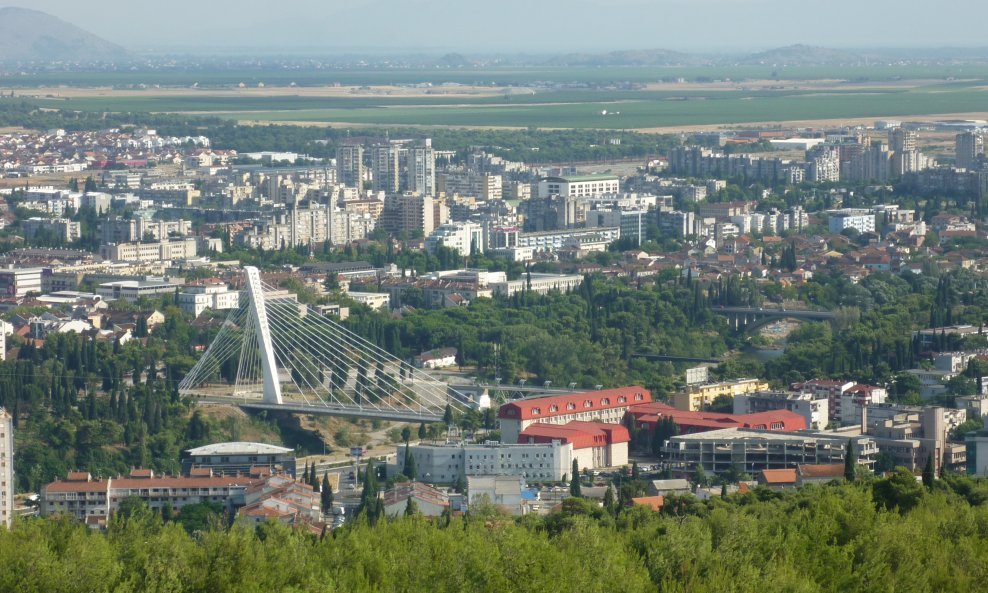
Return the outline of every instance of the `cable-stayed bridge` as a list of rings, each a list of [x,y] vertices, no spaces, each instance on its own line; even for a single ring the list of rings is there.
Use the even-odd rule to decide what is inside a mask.
[[[255,267],[246,267],[246,289],[242,292],[239,307],[231,311],[211,345],[179,385],[180,393],[208,399],[229,398],[230,402],[248,408],[414,422],[436,422],[442,419],[448,405],[454,411],[463,411],[465,398],[459,397],[443,382],[399,359],[333,320],[298,303],[294,295],[263,283]]]

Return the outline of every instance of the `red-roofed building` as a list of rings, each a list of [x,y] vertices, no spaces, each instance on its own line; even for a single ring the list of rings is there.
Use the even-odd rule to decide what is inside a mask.
[[[581,469],[590,469],[626,465],[628,461],[628,447],[630,440],[630,433],[624,425],[592,422],[573,421],[561,426],[553,424],[538,423],[530,425],[524,429],[518,439],[518,443],[551,443],[556,441],[572,446],[572,458],[576,460]]]
[[[510,443],[518,442],[519,435],[529,426],[536,423],[563,425],[573,421],[598,422],[620,425],[626,412],[632,405],[648,403],[652,401],[650,392],[643,387],[632,386],[599,391],[533,398],[511,402],[501,406],[498,414],[503,442]]]
[[[102,526],[124,499],[134,497],[142,499],[153,509],[160,509],[168,503],[176,510],[186,505],[207,502],[221,503],[231,509],[244,504],[244,493],[247,487],[258,479],[245,476],[157,477],[149,470],[135,470],[129,477],[94,480],[90,475],[83,472],[71,472],[68,480],[52,482],[42,488],[40,507],[42,515],[66,514],[93,526]]]
[[[680,410],[659,401],[647,404],[632,406],[627,413],[634,420],[636,426],[650,432],[656,423],[664,417],[671,417],[678,427],[680,434],[689,434],[727,428],[745,428],[787,432],[806,429],[807,425],[804,416],[787,410],[776,410],[747,414],[732,414],[712,412],[696,412]]]

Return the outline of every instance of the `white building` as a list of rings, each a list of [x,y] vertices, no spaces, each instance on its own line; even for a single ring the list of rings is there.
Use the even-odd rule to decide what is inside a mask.
[[[144,262],[156,262],[194,258],[197,254],[197,240],[193,237],[167,240],[154,243],[131,243],[105,244],[100,246],[100,255],[103,259],[113,261]]]
[[[79,239],[81,235],[81,223],[62,218],[51,219],[36,217],[22,221],[21,226],[24,238],[29,240],[37,238],[39,234],[43,235],[47,234],[52,237],[64,242],[70,243]]]
[[[522,494],[524,482],[520,477],[512,476],[478,476],[467,478],[468,506],[485,501],[504,509],[513,515],[520,515],[526,512]]]
[[[180,288],[179,284],[163,279],[153,280],[128,280],[102,283],[97,288],[97,294],[106,301],[122,299],[131,302],[135,302],[142,297],[152,297],[160,294],[175,293]]]
[[[584,176],[547,177],[538,182],[538,197],[544,198],[554,195],[577,197],[590,197],[605,194],[620,194],[620,181],[617,176],[603,175],[586,175]]]
[[[455,250],[462,256],[468,256],[474,252],[483,253],[485,246],[483,227],[477,224],[468,222],[451,222],[439,226],[425,238],[425,248],[430,254],[434,254],[439,245]]]
[[[25,296],[30,293],[36,293],[40,294],[42,291],[42,268],[9,268],[5,269],[0,269],[0,296],[20,298]]]
[[[0,406],[0,524],[9,528],[13,518],[14,506],[13,501],[15,488],[14,487],[13,457],[14,453],[13,426],[13,418]]]
[[[506,280],[490,283],[494,295],[510,296],[516,293],[525,291],[543,295],[553,291],[566,292],[580,287],[584,279],[582,275],[576,274],[527,273],[515,280]]]
[[[829,231],[835,234],[840,233],[844,230],[850,228],[855,228],[859,233],[875,232],[875,216],[870,210],[864,209],[844,209],[840,210],[833,210],[827,211]]]
[[[240,291],[230,290],[225,283],[212,283],[211,284],[187,286],[185,290],[178,295],[178,305],[184,311],[197,317],[206,309],[219,310],[236,309],[239,305]]]
[[[390,305],[390,293],[382,293],[360,292],[348,291],[346,296],[359,303],[364,304],[373,309],[387,309]]]
[[[439,444],[417,444],[409,446],[409,453],[415,460],[416,478],[429,483],[454,483],[461,477],[487,475],[503,475],[520,476],[531,480],[560,481],[572,468],[573,445],[558,440],[550,443],[518,444],[508,444],[492,441],[481,444],[461,443]],[[405,455],[405,445],[398,445],[396,449],[399,474],[404,471]]]

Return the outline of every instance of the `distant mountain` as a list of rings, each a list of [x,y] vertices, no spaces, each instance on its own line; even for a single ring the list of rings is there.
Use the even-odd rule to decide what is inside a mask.
[[[15,7],[0,8],[0,62],[83,62],[106,61],[123,57],[127,54],[123,48],[58,18],[43,12]]]
[[[571,53],[551,58],[544,64],[552,66],[686,66],[705,65],[709,63],[707,59],[699,56],[663,49],[653,49],[649,50],[634,50],[616,51],[605,53]]]
[[[861,63],[865,58],[861,55],[851,51],[797,44],[739,57],[735,63],[743,65],[809,66],[830,65],[848,65]]]

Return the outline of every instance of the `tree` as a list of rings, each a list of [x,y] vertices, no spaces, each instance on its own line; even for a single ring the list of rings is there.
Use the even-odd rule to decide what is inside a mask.
[[[709,480],[705,472],[704,468],[702,464],[698,464],[694,474],[694,483],[699,487],[704,487],[708,485]]]
[[[935,478],[935,464],[932,452],[928,454],[927,461],[922,473],[922,481],[924,486],[928,489],[933,489]]]
[[[328,514],[332,511],[332,507],[334,500],[334,498],[331,485],[328,478],[328,472],[323,475],[322,485],[320,493],[320,498],[323,514]]]
[[[617,512],[617,508],[613,486],[609,483],[607,489],[605,492],[603,500],[603,505],[606,511],[613,516],[616,516]]]
[[[409,443],[411,435],[411,431],[410,427],[406,425],[401,430],[401,436],[402,440],[406,445],[406,455],[407,453],[407,447]]]
[[[318,482],[316,474],[316,464],[313,462],[310,467],[309,472],[308,480],[308,484],[314,488],[314,489],[318,487]]]
[[[415,480],[417,472],[415,457],[410,454],[409,447],[406,443],[405,452],[405,460],[402,474],[411,480]]]
[[[846,448],[844,468],[844,478],[849,482],[854,482],[856,478],[856,468],[857,464],[856,459],[856,454],[853,441],[849,439]]]
[[[570,494],[574,497],[582,497],[581,485],[580,478],[578,461],[575,458],[572,463],[572,474],[570,484]]]
[[[407,500],[406,505],[404,512],[404,516],[409,517],[413,516],[418,513],[418,508],[413,496],[410,495]]]
[[[641,478],[640,472],[637,461],[633,461],[631,468],[631,477],[633,480],[637,480]]]
[[[425,440],[427,437],[427,429],[424,423],[420,423],[418,430],[418,438],[421,440]]]

